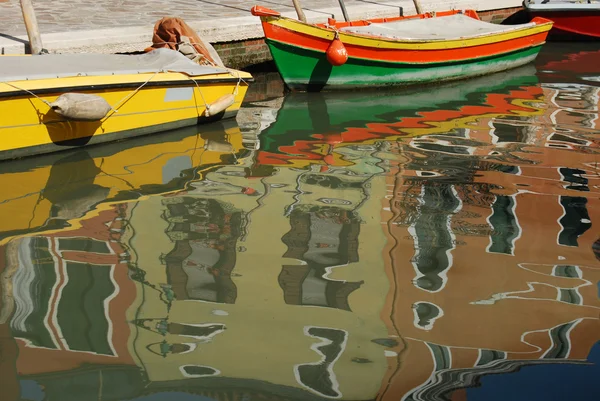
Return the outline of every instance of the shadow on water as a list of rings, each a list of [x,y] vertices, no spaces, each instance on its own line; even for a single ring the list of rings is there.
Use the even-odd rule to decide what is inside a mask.
[[[487,77],[437,86],[343,93],[284,93],[276,72],[258,77],[235,123],[178,131],[105,146],[0,164],[2,195],[0,202],[0,372],[4,400],[379,400],[581,400],[598,398],[600,279],[597,221],[600,217],[598,151],[600,79],[595,67],[600,53],[586,45],[546,45],[535,64]]]

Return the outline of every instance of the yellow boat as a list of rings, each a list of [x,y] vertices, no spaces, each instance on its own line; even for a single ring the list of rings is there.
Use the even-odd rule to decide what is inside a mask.
[[[178,52],[170,49],[158,49],[141,55],[67,54],[3,57],[0,63],[0,160],[51,152],[92,144],[118,140],[236,116],[252,78],[248,73],[216,66],[199,65]]]

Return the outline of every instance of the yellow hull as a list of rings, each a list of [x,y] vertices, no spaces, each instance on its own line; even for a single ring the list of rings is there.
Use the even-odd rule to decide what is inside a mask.
[[[51,152],[92,144],[113,141],[197,124],[203,122],[236,116],[245,95],[250,75],[244,72],[232,71],[227,73],[190,77],[180,73],[167,73],[103,76],[86,76],[0,83],[0,160]],[[54,102],[62,93],[73,92],[93,94],[104,98],[113,109],[101,120],[92,122],[67,120],[53,111],[46,102]],[[228,93],[233,94],[236,101],[223,112],[210,118],[205,117],[206,107]]]

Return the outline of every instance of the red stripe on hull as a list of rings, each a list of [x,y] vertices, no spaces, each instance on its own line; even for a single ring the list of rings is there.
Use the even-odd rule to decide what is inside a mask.
[[[543,44],[547,36],[547,31],[537,34],[502,42],[456,49],[430,50],[408,50],[375,48],[344,44],[348,52],[349,57],[377,61],[419,64],[453,62],[493,56],[511,52]],[[303,34],[264,22],[263,27],[266,38],[291,45],[319,51],[325,53],[331,41]]]
[[[531,15],[535,17],[541,17],[549,19],[554,22],[553,33],[562,31],[562,32],[596,38],[600,38],[600,12],[581,12],[559,11],[551,11],[546,12],[530,11]]]

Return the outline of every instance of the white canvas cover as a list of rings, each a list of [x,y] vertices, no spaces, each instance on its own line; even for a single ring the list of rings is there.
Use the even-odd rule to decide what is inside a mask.
[[[467,16],[462,14],[457,14],[449,16],[436,17],[421,19],[409,19],[386,23],[373,23],[367,26],[341,28],[340,31],[385,38],[389,39],[406,40],[446,40],[485,36],[492,34],[508,32],[535,25],[534,23],[530,23],[518,25],[502,25],[484,22]]]
[[[0,57],[0,82],[6,82],[24,80],[30,80],[79,76],[101,76],[165,72],[178,72],[193,76],[199,76],[227,72],[225,68],[198,65],[177,51],[166,49],[157,49],[141,55],[82,54],[56,54],[29,56],[12,56]]]

